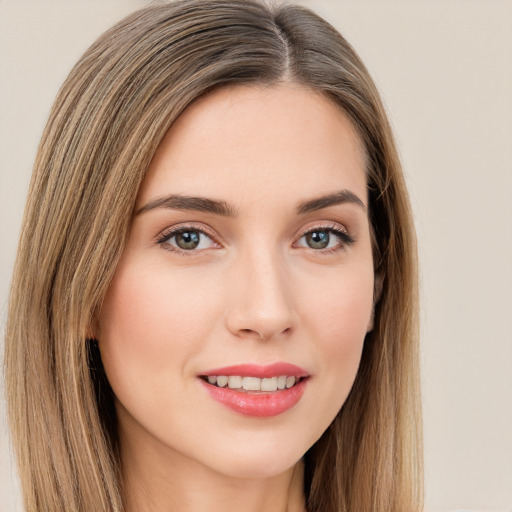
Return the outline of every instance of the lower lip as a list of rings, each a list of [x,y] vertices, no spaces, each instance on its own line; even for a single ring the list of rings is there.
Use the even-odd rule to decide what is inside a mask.
[[[228,388],[222,388],[209,384],[201,379],[201,381],[213,399],[240,414],[253,417],[270,417],[279,415],[290,409],[297,404],[304,392],[306,384],[308,379],[302,379],[299,383],[288,389],[280,390],[273,392],[260,393],[242,392]]]

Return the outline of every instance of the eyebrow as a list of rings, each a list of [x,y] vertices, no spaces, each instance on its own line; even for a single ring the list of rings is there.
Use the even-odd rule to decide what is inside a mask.
[[[179,195],[170,195],[163,197],[154,199],[139,209],[135,215],[137,215],[158,208],[162,208],[193,211],[199,211],[229,217],[234,217],[238,214],[237,210],[226,202],[221,200],[216,200],[202,197],[198,197]]]
[[[325,208],[345,203],[349,203],[357,205],[366,211],[366,207],[363,201],[356,195],[352,192],[346,189],[333,193],[300,203],[296,210],[298,214],[305,214]]]
[[[227,217],[235,217],[239,214],[237,209],[225,201],[202,197],[188,196],[174,194],[168,196],[157,198],[151,201],[136,211],[135,216],[157,208],[162,208],[192,211],[197,211],[214,214]],[[305,201],[299,203],[296,209],[296,213],[301,215],[329,207],[341,204],[348,203],[354,204],[366,211],[366,206],[360,198],[351,191],[344,189],[331,194]]]

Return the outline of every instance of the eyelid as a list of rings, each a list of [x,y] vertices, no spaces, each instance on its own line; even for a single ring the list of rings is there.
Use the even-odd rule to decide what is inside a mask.
[[[350,234],[347,228],[338,222],[328,220],[330,221],[318,221],[310,223],[310,227],[302,228],[299,235],[297,236],[293,245],[297,244],[302,238],[310,233],[317,231],[329,231],[335,234],[340,240],[339,246],[334,248],[318,249],[308,248],[313,251],[320,253],[325,253],[334,252],[338,250],[341,250],[351,245],[356,242],[356,238]]]
[[[218,240],[217,236],[209,227],[202,224],[200,226],[192,222],[188,222],[186,223],[174,225],[165,229],[155,237],[155,243],[160,245],[167,250],[180,254],[191,256],[205,250],[203,249],[184,250],[168,244],[168,247],[163,247],[166,241],[181,232],[189,230],[192,231],[196,231],[208,237],[217,247],[221,247],[222,245]]]
[[[301,228],[298,232],[297,239],[313,231],[322,229],[327,230],[339,231],[344,233],[350,236],[349,231],[344,225],[338,222],[330,220],[321,220],[317,221],[308,222],[306,226]]]
[[[155,243],[160,245],[164,248],[173,252],[189,256],[205,251],[207,249],[198,249],[184,250],[169,244],[164,247],[166,241],[181,232],[189,230],[199,232],[207,237],[219,248],[223,246],[218,239],[218,235],[208,226],[201,223],[200,225],[194,222],[185,222],[185,223],[173,225],[160,232],[155,238]],[[356,240],[354,236],[350,234],[348,230],[343,224],[331,220],[325,221],[310,222],[308,227],[303,227],[295,237],[292,246],[294,246],[305,236],[312,232],[321,230],[333,232],[340,240],[339,246],[334,248],[318,249],[308,248],[316,253],[328,253],[343,249],[353,244]]]

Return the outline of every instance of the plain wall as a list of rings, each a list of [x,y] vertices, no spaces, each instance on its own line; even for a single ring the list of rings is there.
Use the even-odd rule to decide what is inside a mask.
[[[419,238],[422,276],[422,327],[426,486],[426,510],[463,510],[512,511],[512,0],[411,0],[407,1],[305,0],[300,3],[311,7],[332,22],[356,48],[379,86],[395,129],[414,205]],[[3,331],[8,288],[27,189],[38,141],[56,92],[75,61],[100,33],[133,9],[146,3],[142,0],[54,1],[0,0],[0,311]],[[21,511],[16,473],[8,445],[3,398],[0,404],[0,512]]]

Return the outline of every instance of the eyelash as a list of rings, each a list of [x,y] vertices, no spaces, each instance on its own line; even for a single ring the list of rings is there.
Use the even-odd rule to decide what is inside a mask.
[[[308,248],[316,253],[325,254],[331,254],[347,248],[354,244],[356,241],[355,237],[351,236],[348,232],[338,227],[338,225],[334,223],[326,223],[326,224],[314,227],[308,230],[300,236],[299,240],[311,233],[324,231],[335,235],[339,240],[339,244],[334,247],[325,249],[318,249]]]
[[[156,243],[162,246],[166,250],[185,256],[192,256],[202,250],[186,250],[166,244],[171,239],[181,233],[188,232],[196,232],[209,238],[215,244],[219,245],[216,241],[212,233],[209,232],[203,228],[198,228],[197,226],[189,225],[180,225],[182,226],[170,228],[157,237]]]
[[[169,240],[178,235],[187,231],[199,233],[209,238],[215,244],[219,245],[214,236],[209,232],[203,228],[199,228],[192,225],[183,225],[178,227],[174,227],[165,231],[156,238],[156,243],[160,245],[166,250],[185,256],[191,256],[205,249],[197,249],[186,250],[166,244]],[[326,224],[313,227],[302,234],[297,241],[314,232],[327,232],[336,236],[339,240],[339,244],[335,247],[323,249],[316,249],[309,247],[303,247],[320,254],[329,254],[343,250],[355,243],[356,239],[344,230],[339,228],[337,224],[333,223]]]

